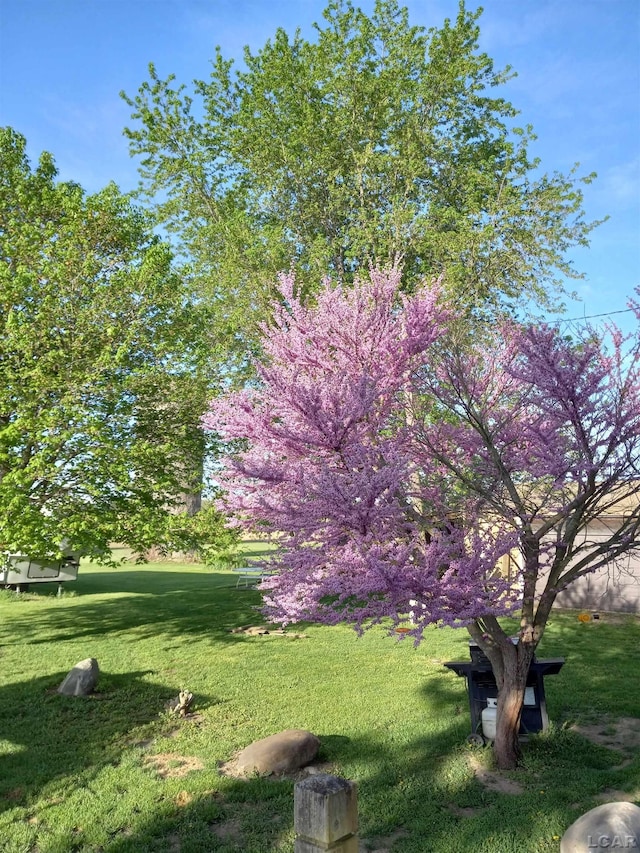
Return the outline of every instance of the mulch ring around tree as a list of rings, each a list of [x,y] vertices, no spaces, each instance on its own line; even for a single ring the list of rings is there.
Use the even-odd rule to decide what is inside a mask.
[[[229,633],[236,634],[242,634],[246,636],[258,636],[285,637],[291,639],[298,639],[307,638],[307,634],[288,632],[283,629],[266,626],[252,625],[247,625],[229,629]]]

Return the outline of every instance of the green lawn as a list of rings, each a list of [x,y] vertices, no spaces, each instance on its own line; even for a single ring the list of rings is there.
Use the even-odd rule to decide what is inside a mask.
[[[468,657],[466,632],[434,629],[417,651],[409,642],[396,642],[377,629],[358,639],[350,628],[305,627],[306,639],[230,634],[233,627],[257,622],[258,592],[235,589],[235,576],[198,567],[166,564],[110,570],[82,565],[78,581],[59,599],[53,589],[20,596],[8,591],[0,592],[0,850],[10,853],[240,851],[250,853],[293,851],[292,780],[232,780],[219,775],[218,765],[253,740],[286,728],[308,728],[322,738],[321,759],[336,773],[358,782],[361,835],[370,849],[490,853],[529,853],[558,850],[558,836],[606,790],[640,793],[640,757],[637,749],[623,754],[591,743],[569,728],[575,722],[596,723],[613,733],[618,717],[640,717],[640,622],[634,619],[581,625],[572,614],[555,615],[538,655],[567,657],[562,673],[547,680],[548,709],[554,728],[526,746],[526,768],[511,776],[520,793],[502,793],[482,784],[472,768],[490,764],[490,751],[466,746],[470,718],[463,681],[442,666],[442,661]],[[102,672],[97,695],[87,699],[61,697],[54,691],[73,664],[89,655],[98,659]],[[196,694],[198,716],[191,720],[175,720],[164,711],[164,703],[184,687]]]

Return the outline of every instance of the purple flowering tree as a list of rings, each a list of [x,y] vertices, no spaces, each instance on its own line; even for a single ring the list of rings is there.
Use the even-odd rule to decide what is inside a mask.
[[[594,338],[570,342],[548,327],[528,328],[505,323],[479,340],[467,341],[437,282],[406,296],[399,293],[400,272],[375,270],[349,289],[325,283],[312,308],[297,298],[293,275],[282,276],[273,325],[263,328],[263,353],[256,387],[218,399],[212,405],[205,424],[233,443],[220,476],[226,490],[226,507],[245,529],[275,535],[277,575],[262,584],[266,616],[281,623],[309,620],[329,624],[351,622],[359,631],[384,621],[391,631],[411,619],[409,634],[419,643],[427,624],[465,626],[490,659],[499,689],[495,750],[498,766],[513,769],[520,759],[518,733],[528,669],[558,593],[575,580],[639,547],[640,509],[640,334],[626,340],[613,328],[609,351]],[[616,506],[625,508],[606,541],[590,542],[586,533],[589,522]],[[500,623],[500,616],[520,617],[519,642],[514,645]],[[507,575],[498,568],[502,555],[517,554],[517,569]]]

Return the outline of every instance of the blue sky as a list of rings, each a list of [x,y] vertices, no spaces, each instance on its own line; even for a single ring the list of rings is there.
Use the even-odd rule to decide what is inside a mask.
[[[278,26],[312,37],[312,21],[320,21],[325,0],[0,0],[0,125],[10,125],[26,136],[33,161],[43,149],[53,153],[62,179],[74,179],[93,192],[113,179],[126,191],[137,184],[136,164],[129,156],[122,129],[128,123],[129,109],[119,97],[121,89],[132,95],[147,76],[147,64],[153,60],[161,77],[175,72],[178,81],[188,84],[195,78],[206,78],[216,43],[227,57],[241,59],[243,44],[257,50]],[[587,280],[571,284],[583,301],[568,303],[568,318],[622,310],[640,280],[640,0],[485,0],[481,22],[481,45],[494,59],[498,68],[510,63],[519,75],[504,88],[504,94],[521,112],[521,123],[531,123],[539,136],[533,152],[541,157],[544,171],[567,171],[579,160],[581,173],[598,172],[598,180],[584,191],[587,219],[611,218],[593,233],[590,250],[576,250],[570,255]],[[411,23],[429,27],[457,14],[458,0],[407,0]],[[621,314],[614,317],[625,327],[633,315]],[[357,5],[370,12],[374,0],[362,0]],[[476,9],[478,0],[468,0],[467,8]]]

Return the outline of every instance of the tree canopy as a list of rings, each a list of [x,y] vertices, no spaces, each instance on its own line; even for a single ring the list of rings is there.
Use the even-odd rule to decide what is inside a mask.
[[[208,81],[194,81],[192,91],[150,67],[150,76],[134,97],[125,97],[132,109],[133,126],[127,129],[131,153],[139,159],[143,192],[154,202],[159,221],[167,227],[194,264],[194,272],[215,308],[211,321],[212,340],[226,352],[229,364],[242,361],[259,321],[270,307],[276,273],[295,265],[300,288],[313,291],[322,275],[332,272],[347,281],[360,269],[402,261],[403,286],[410,289],[423,275],[442,274],[464,310],[513,303],[530,297],[544,303],[564,276],[576,275],[565,257],[569,247],[586,244],[592,225],[585,222],[579,181],[574,174],[544,174],[529,152],[533,129],[516,125],[517,109],[501,95],[511,70],[496,70],[490,57],[479,50],[479,12],[469,12],[462,2],[456,19],[428,31],[410,24],[407,11],[394,0],[378,0],[370,17],[346,0],[330,0],[313,40],[280,29],[256,54],[245,48],[244,68],[239,69],[217,49]]]
[[[269,565],[280,573],[263,584],[266,615],[277,621],[314,620],[329,624],[347,621],[362,629],[388,619],[390,631],[413,615],[410,633],[419,642],[426,624],[466,625],[491,660],[499,688],[497,754],[503,767],[513,766],[518,756],[518,727],[529,665],[559,591],[595,569],[613,564],[640,544],[640,329],[627,341],[614,328],[608,349],[591,332],[581,340],[566,340],[553,327],[525,327],[506,321],[471,341],[464,339],[440,284],[421,287],[398,303],[401,273],[375,271],[349,288],[325,282],[314,307],[306,307],[296,294],[294,275],[283,276],[273,325],[263,332],[264,357],[257,366],[260,385],[213,402],[208,426],[245,445],[229,455],[219,478],[227,490],[226,504],[244,529],[274,533],[280,552]],[[515,648],[498,620],[508,613],[520,617],[519,642]],[[509,576],[497,568],[500,556],[518,553],[517,568]],[[606,516],[608,533],[595,539],[589,524]]]
[[[173,269],[171,248],[153,234],[150,219],[112,184],[95,195],[86,195],[76,182],[59,182],[51,155],[43,153],[34,169],[27,160],[25,137],[6,127],[0,133],[0,297],[2,328],[0,336],[0,548],[38,555],[56,554],[62,541],[86,553],[107,558],[109,541],[121,541],[139,550],[165,542],[180,525],[169,513],[175,500],[194,485],[185,481],[184,457],[202,455],[199,418],[206,394],[196,371],[197,318],[182,279]]]

